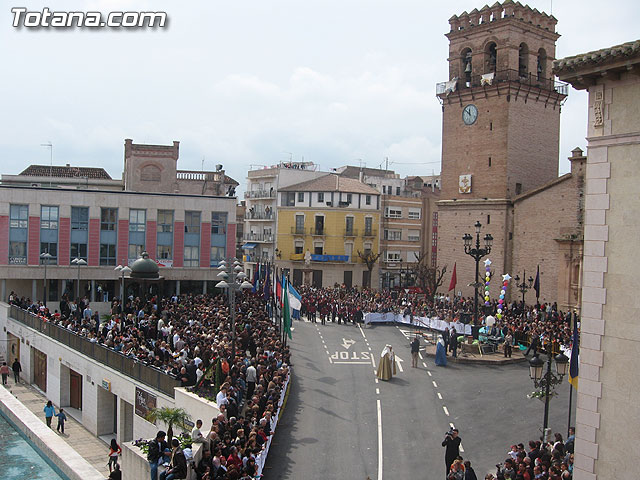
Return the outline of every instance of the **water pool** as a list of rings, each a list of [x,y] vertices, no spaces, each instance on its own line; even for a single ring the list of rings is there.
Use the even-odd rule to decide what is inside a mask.
[[[45,461],[35,449],[33,445],[26,440],[7,420],[3,415],[0,415],[0,444],[2,468],[2,480],[36,480],[40,479],[45,480],[68,480],[67,476],[62,476]]]

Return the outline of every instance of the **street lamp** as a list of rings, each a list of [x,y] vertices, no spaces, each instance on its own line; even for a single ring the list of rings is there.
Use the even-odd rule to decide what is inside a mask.
[[[525,280],[526,276],[526,271],[523,271],[522,283],[520,283],[520,278],[517,274],[513,279],[516,287],[522,294],[522,313],[524,317],[525,301],[525,295],[528,290],[532,288],[534,279],[530,276],[527,280]]]
[[[231,317],[232,344],[231,361],[231,365],[235,364],[236,350],[235,305],[235,297],[236,291],[245,290],[253,288],[252,284],[246,280],[247,276],[243,271],[243,268],[240,262],[234,258],[234,263],[228,267],[226,261],[222,260],[218,268],[219,272],[216,276],[222,280],[215,285],[217,288],[226,289],[228,293],[228,301]]]
[[[478,281],[479,273],[479,263],[482,258],[490,253],[492,245],[493,239],[492,235],[488,233],[484,236],[484,248],[480,248],[480,232],[482,225],[478,220],[474,225],[476,230],[476,238],[475,247],[473,244],[473,236],[467,233],[463,237],[465,253],[475,259],[476,266],[475,270],[474,289],[474,325],[478,325],[478,288],[483,284]]]
[[[562,353],[555,356],[555,361],[556,373],[552,373],[552,362],[553,360],[551,344],[547,344],[547,351],[548,359],[546,363],[546,373],[545,370],[545,361],[541,360],[536,354],[530,361],[530,377],[534,382],[535,388],[540,389],[540,393],[545,397],[545,404],[543,430],[544,442],[547,442],[549,433],[548,430],[548,422],[550,395],[551,391],[556,389],[554,388],[560,384],[564,376],[567,373],[569,358]]]
[[[47,265],[52,257],[52,255],[47,252],[45,252],[40,254],[41,264],[44,264],[44,305],[46,308],[47,302]]]
[[[132,271],[130,267],[126,266],[119,265],[114,268],[115,271],[119,271],[121,274],[120,297],[120,303],[124,308],[124,281],[125,275],[129,275]]]
[[[76,299],[80,299],[79,295],[80,275],[80,267],[85,265],[86,267],[87,263],[84,259],[77,257],[71,261],[72,264],[77,265],[77,278],[76,295]]]

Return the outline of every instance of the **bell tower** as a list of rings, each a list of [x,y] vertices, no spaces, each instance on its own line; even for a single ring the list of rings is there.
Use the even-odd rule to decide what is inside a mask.
[[[555,57],[555,43],[559,36],[555,31],[556,19],[535,9],[507,0],[501,3],[453,16],[449,19],[449,81],[437,85],[436,92],[443,109],[441,199],[439,203],[439,263],[452,265],[455,261],[460,282],[457,289],[467,296],[472,290],[466,285],[474,280],[475,264],[470,257],[465,259],[462,236],[473,231],[476,220],[482,223],[483,235],[490,232],[495,240],[490,257],[496,274],[506,273],[511,267],[512,230],[512,198],[533,190],[558,176],[560,108],[567,94],[568,86],[556,81],[552,74],[552,64]]]

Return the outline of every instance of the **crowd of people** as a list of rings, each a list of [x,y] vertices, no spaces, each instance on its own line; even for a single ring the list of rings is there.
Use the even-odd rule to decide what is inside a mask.
[[[223,379],[213,395],[221,413],[213,421],[205,442],[204,456],[197,469],[199,477],[206,480],[253,478],[256,472],[255,460],[271,433],[271,419],[277,410],[278,402],[289,374],[290,354],[288,347],[283,344],[275,323],[269,318],[262,294],[247,293],[236,299],[236,336],[234,350],[229,307],[226,295],[175,295],[165,299],[129,297],[123,305],[116,299],[112,302],[110,315],[101,317],[92,310],[86,298],[72,302],[62,299],[59,311],[50,312],[42,303],[21,299],[11,293],[10,303],[27,310],[48,321],[122,354],[159,369],[173,376],[196,393],[210,393],[216,383],[215,370],[220,364]],[[151,479],[156,480],[157,458]]]

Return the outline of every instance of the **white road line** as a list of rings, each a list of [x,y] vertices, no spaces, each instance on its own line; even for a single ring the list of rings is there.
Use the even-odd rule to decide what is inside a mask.
[[[333,361],[331,357],[329,355],[328,359],[329,358],[330,363],[333,363]]]
[[[441,400],[443,399],[442,395],[438,392],[437,391],[437,395],[440,400]]]
[[[429,371],[427,371],[428,375],[431,376],[432,376],[432,373]],[[425,366],[426,368],[426,365]]]
[[[372,351],[371,347],[367,345],[369,351]]]
[[[460,444],[459,449],[460,452],[463,453],[464,453],[464,449],[462,445],[463,444]]]
[[[379,395],[380,393],[380,392],[379,388],[376,388],[376,394]]]
[[[449,423],[450,426],[453,430],[455,427],[453,423]]]
[[[424,368],[427,368],[427,364],[424,362],[422,363]],[[430,375],[430,372],[429,373]]]
[[[421,352],[418,352],[419,357],[422,361],[423,360],[423,356]]]
[[[436,382],[434,381],[432,381],[433,386],[436,388],[438,387]]]
[[[375,378],[375,383],[378,384],[379,382],[378,378]]]
[[[335,364],[358,364],[369,365],[369,362],[365,361],[336,361],[332,363]]]
[[[445,415],[449,416],[449,412],[447,408],[445,408],[447,407],[443,405],[443,407],[442,407],[444,411]]]
[[[382,480],[383,476],[383,453],[382,446],[383,448],[382,433],[382,422],[381,403],[380,399],[377,399],[377,411],[378,433],[378,477],[377,475],[378,480]]]

